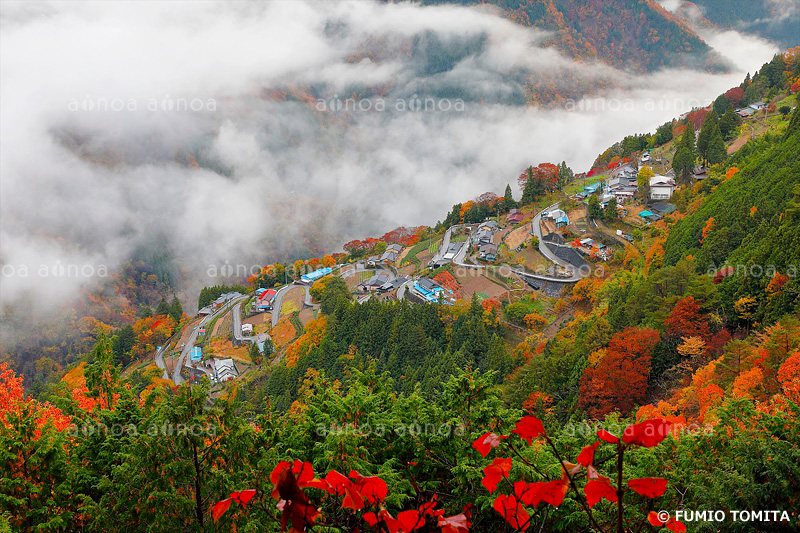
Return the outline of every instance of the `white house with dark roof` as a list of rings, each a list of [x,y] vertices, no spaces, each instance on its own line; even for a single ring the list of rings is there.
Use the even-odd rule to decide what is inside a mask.
[[[649,182],[650,192],[650,198],[653,200],[668,200],[672,195],[676,187],[675,181],[669,177],[661,175],[657,175],[650,178]]]

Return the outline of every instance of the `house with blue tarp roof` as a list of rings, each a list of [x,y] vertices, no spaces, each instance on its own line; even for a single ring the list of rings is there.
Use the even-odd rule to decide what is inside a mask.
[[[325,267],[314,271],[310,273],[302,275],[300,279],[303,283],[310,284],[319,279],[331,273],[333,269],[329,267]]]
[[[191,361],[196,362],[201,360],[202,358],[202,351],[201,347],[196,346],[191,349],[190,353],[190,357]]]

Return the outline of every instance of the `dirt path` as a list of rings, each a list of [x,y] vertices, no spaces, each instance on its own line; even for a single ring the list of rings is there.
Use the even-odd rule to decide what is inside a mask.
[[[574,313],[574,306],[570,304],[570,307],[560,315],[552,322],[542,331],[543,336],[549,339],[553,339],[560,329],[561,325],[568,320],[571,319]]]
[[[752,135],[749,133],[737,139],[727,148],[727,154],[729,155],[737,151],[745,145]]]

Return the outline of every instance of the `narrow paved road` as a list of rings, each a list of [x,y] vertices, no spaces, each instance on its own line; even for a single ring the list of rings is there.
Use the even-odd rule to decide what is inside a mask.
[[[175,384],[179,385],[184,381],[181,375],[181,371],[183,367],[186,358],[193,347],[198,335],[199,329],[218,316],[222,314],[238,303],[240,304],[247,296],[243,296],[230,301],[221,307],[214,313],[203,318],[197,326],[193,330],[187,342],[183,348],[175,368],[173,372],[172,379]]]
[[[522,276],[545,281],[554,281],[564,283],[569,283],[576,282],[585,277],[586,273],[580,269],[576,269],[575,266],[557,256],[548,246],[544,240],[541,229],[541,218],[542,212],[548,212],[559,207],[559,203],[556,203],[540,211],[534,217],[532,223],[534,234],[537,238],[539,242],[538,247],[539,252],[547,259],[556,264],[564,267],[566,271],[571,275],[567,277],[559,277],[536,274],[522,271],[512,270],[516,274]]]

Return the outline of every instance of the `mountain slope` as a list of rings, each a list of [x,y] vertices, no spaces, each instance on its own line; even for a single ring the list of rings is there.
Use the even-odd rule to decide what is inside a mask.
[[[651,0],[591,0],[585,3],[574,0],[490,0],[486,3],[499,6],[508,17],[520,23],[548,30],[554,32],[549,42],[570,56],[581,59],[599,59],[613,66],[632,71],[646,72],[671,67],[689,67],[716,71],[725,69],[723,64],[708,45],[694,33],[692,29]],[[468,5],[480,3],[476,0],[425,0],[430,4],[453,3]]]
[[[692,213],[672,227],[664,247],[666,264],[676,264],[682,257],[695,256],[699,271],[707,271],[726,265],[736,268],[736,273],[722,280],[722,288],[728,304],[748,295],[763,294],[776,271],[791,276],[781,297],[762,299],[755,317],[760,321],[771,321],[795,307],[797,298],[797,282],[792,273],[800,262],[800,233],[797,228],[800,220],[800,112],[796,109],[783,139],[774,134],[765,136],[749,143],[732,158],[729,165],[740,169],[722,184]]]

